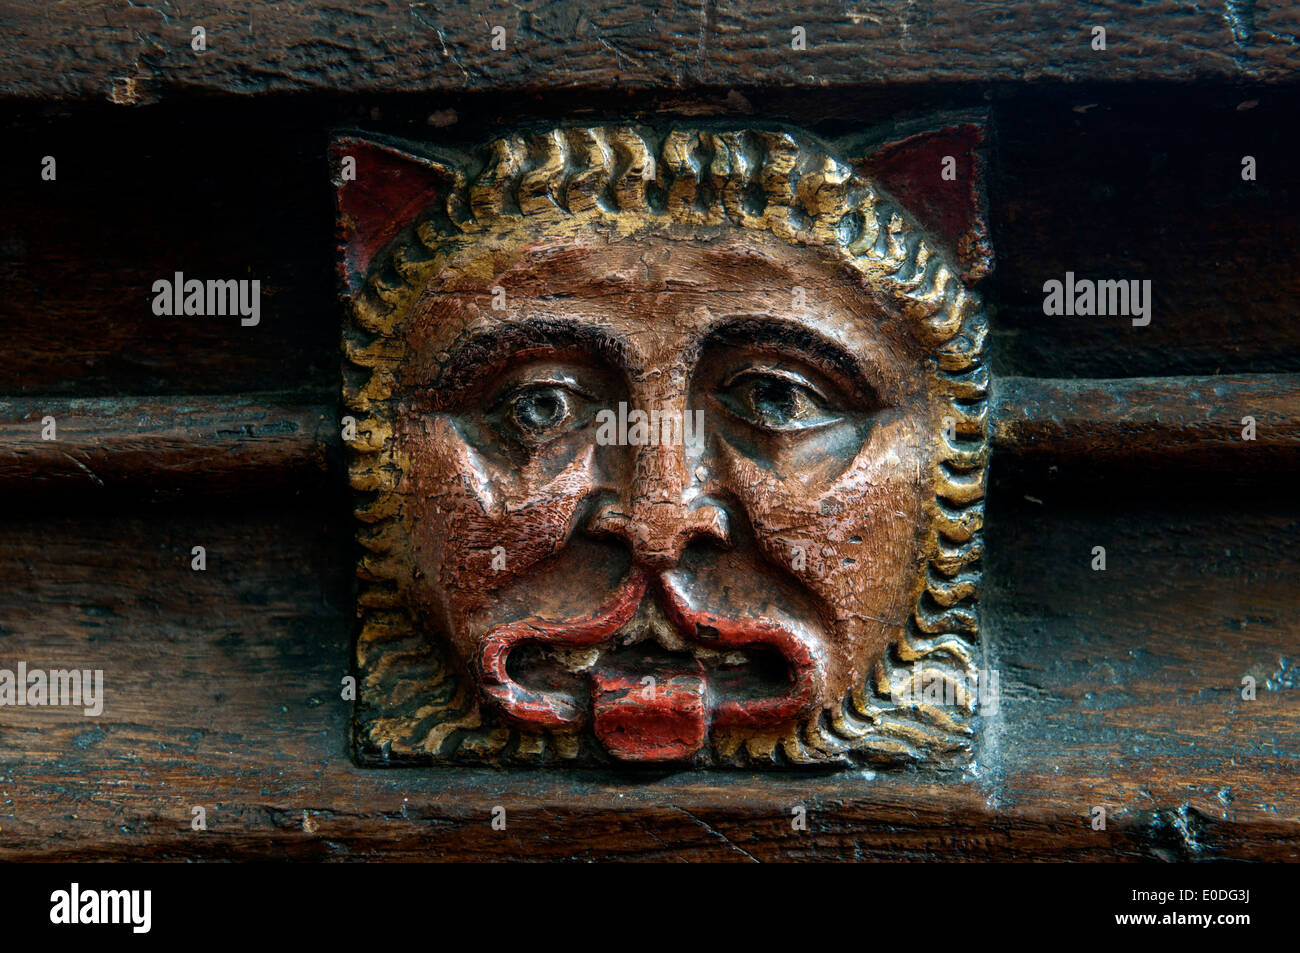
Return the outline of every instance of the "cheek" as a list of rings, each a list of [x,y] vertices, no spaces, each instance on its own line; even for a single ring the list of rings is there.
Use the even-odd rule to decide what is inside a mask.
[[[917,528],[921,521],[923,484],[918,450],[918,430],[915,418],[902,416],[875,427],[848,468],[821,479],[815,474],[780,479],[727,447],[728,464],[764,556],[787,570],[816,596],[829,621],[843,625],[861,615],[901,625],[909,614],[918,550]]]
[[[452,612],[452,623],[483,605],[490,594],[510,584],[562,549],[592,487],[592,456],[590,448],[557,471],[527,464],[517,469],[496,466],[469,445],[445,417],[410,422],[400,438],[409,466],[403,482],[407,503],[405,509],[412,542],[417,594]]]

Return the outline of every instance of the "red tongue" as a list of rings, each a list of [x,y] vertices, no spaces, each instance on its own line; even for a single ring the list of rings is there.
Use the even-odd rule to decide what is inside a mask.
[[[702,747],[707,736],[709,712],[703,666],[696,660],[684,660],[679,663],[653,663],[642,660],[629,668],[605,660],[590,674],[594,733],[612,756],[627,761],[673,761],[688,758]]]

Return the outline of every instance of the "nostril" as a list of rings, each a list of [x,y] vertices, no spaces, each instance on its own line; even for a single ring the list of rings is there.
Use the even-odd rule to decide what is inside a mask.
[[[587,521],[586,528],[588,533],[595,536],[612,537],[626,539],[631,521],[629,515],[610,510],[602,510],[597,512]]]
[[[686,549],[694,543],[706,542],[727,550],[733,546],[730,521],[726,509],[713,500],[697,500],[690,504],[676,499],[665,500],[642,497],[631,501],[631,506],[606,499],[594,508],[585,528],[590,535],[615,539],[627,546],[635,563],[654,572],[675,568],[680,562]]]
[[[581,524],[587,533],[598,536],[622,536],[624,528],[631,522],[631,515],[624,511],[624,507],[613,492],[606,490],[592,495],[587,502],[587,516]]]
[[[713,500],[705,500],[696,504],[692,512],[692,540],[706,540],[727,549],[733,546],[732,532],[729,514],[724,506]]]

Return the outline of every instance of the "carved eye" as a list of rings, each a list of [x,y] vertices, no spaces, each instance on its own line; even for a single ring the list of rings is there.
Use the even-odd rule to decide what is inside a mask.
[[[538,445],[546,442],[586,423],[591,417],[591,398],[565,383],[554,381],[535,381],[518,385],[506,393],[498,402],[499,426],[510,436],[527,444]]]
[[[728,379],[723,385],[719,397],[724,406],[733,414],[754,425],[772,431],[794,431],[810,429],[833,423],[841,419],[818,388],[801,375],[779,368],[746,369]]]
[[[507,416],[523,431],[540,434],[561,427],[570,415],[570,402],[564,390],[558,387],[547,387],[529,390],[514,397],[510,404]]]

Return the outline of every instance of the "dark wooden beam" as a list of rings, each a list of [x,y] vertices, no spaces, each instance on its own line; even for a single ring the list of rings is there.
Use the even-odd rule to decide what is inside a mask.
[[[0,400],[0,488],[91,488],[138,487],[224,492],[318,478],[327,468],[331,444],[338,433],[332,408],[286,402],[273,394],[219,395],[82,399],[36,398]],[[53,440],[46,440],[45,418],[53,418]]]
[[[996,452],[1040,457],[1116,459],[1123,458],[1215,459],[1248,458],[1253,451],[1300,451],[1300,374],[1262,374],[1252,375],[1114,379],[1075,379],[1004,378],[995,380],[991,436]],[[1254,419],[1254,440],[1243,438],[1247,417]]]
[[[0,400],[0,488],[144,487],[226,492],[320,478],[341,443],[335,409],[326,405],[297,403],[275,394],[220,395],[85,399],[35,398]],[[1243,376],[1057,380],[1012,377],[995,380],[991,430],[992,444],[998,454],[1040,458],[1223,460],[1261,451],[1300,451],[1300,375],[1247,375]],[[1255,419],[1255,440],[1243,440],[1243,417]],[[54,417],[55,440],[43,439],[44,418]]]
[[[1294,4],[1191,5],[1180,0],[1150,0],[1139,5],[1067,0],[995,0],[919,5],[909,0],[886,0],[850,6],[834,0],[812,0],[796,7],[776,0],[690,0],[664,5],[617,0],[594,5],[563,1],[413,3],[388,0],[360,5],[236,0],[219,8],[71,0],[55,4],[0,1],[0,87],[9,98],[142,104],[182,93],[238,95],[273,92],[357,93],[534,90],[568,87],[639,89],[754,86],[805,87],[1025,81],[1225,81],[1257,84],[1292,80],[1300,63],[1300,14]],[[192,29],[205,30],[206,50],[192,50]],[[492,49],[493,27],[504,28],[505,49]],[[1093,49],[1095,27],[1105,28],[1105,50]],[[807,48],[792,49],[795,28],[803,28]]]
[[[352,669],[354,624],[352,527],[345,510],[238,499],[212,506],[108,507],[94,518],[31,505],[10,493],[0,527],[0,667],[103,669],[105,709],[97,718],[69,708],[0,705],[0,860],[297,859],[849,860],[1300,860],[1300,707],[1297,703],[1300,553],[1295,544],[1296,507],[1229,494],[1210,501],[1126,501],[1123,487],[1103,483],[1053,502],[1047,519],[1041,504],[1003,495],[989,549],[989,598],[981,594],[990,668],[1000,672],[1000,704],[981,725],[980,771],[703,772],[658,770],[621,776],[593,771],[360,768],[347,755],[353,712],[339,685]],[[1093,572],[1090,549],[1106,545],[1112,570]],[[808,831],[792,829],[793,805],[807,807]],[[195,805],[207,806],[207,831],[190,829]],[[494,830],[489,822],[498,804],[508,811],[508,830]],[[207,571],[191,568],[194,545],[206,546]],[[1259,685],[1253,702],[1239,694],[1247,674]],[[1096,805],[1108,812],[1105,831],[1090,826]]]

